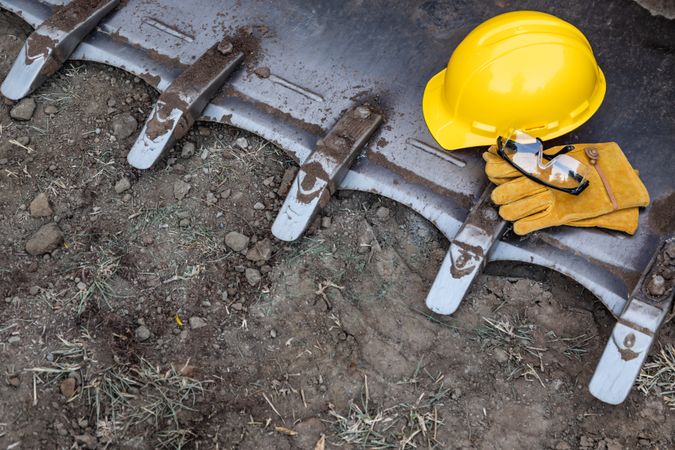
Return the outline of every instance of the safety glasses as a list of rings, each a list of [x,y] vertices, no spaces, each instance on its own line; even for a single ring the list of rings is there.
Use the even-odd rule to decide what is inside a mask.
[[[589,184],[588,178],[589,169],[576,159],[566,154],[575,148],[569,144],[554,154],[544,154],[542,141],[516,129],[506,139],[500,136],[497,141],[497,150],[499,155],[523,175],[536,182],[554,189],[574,195],[580,194]]]

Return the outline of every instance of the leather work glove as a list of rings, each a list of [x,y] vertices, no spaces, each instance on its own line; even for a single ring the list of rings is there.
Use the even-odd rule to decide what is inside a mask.
[[[593,218],[574,220],[563,225],[577,227],[596,227],[623,232],[633,235],[636,230],[638,225],[639,209],[638,207],[622,209],[598,216]],[[524,176],[510,164],[497,154],[497,148],[494,144],[483,154],[483,158],[486,163],[485,172],[491,182],[496,185],[500,185],[519,177]],[[555,154],[561,150],[564,146],[556,146],[543,151],[547,154]],[[573,158],[576,152],[583,151],[576,147],[570,154]]]
[[[489,178],[499,186],[492,192],[492,199],[500,208],[499,213],[503,219],[514,222],[514,233],[521,235],[552,226],[565,225],[589,227],[596,226],[633,234],[637,228],[637,207],[648,206],[649,200],[648,192],[616,143],[605,143],[601,144],[579,144],[568,154],[583,163],[590,169],[588,177],[589,187],[580,194],[575,196],[542,185],[525,177],[498,156],[494,147],[485,153],[486,169]],[[597,151],[597,159],[588,157],[587,150],[592,148]],[[553,154],[563,147],[555,147],[545,151]]]

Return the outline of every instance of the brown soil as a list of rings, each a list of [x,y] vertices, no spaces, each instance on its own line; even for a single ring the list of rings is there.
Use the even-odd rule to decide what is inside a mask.
[[[269,228],[283,200],[275,194],[290,160],[283,152],[254,136],[228,126],[199,124],[151,171],[132,170],[124,159],[138,133],[121,141],[113,138],[110,122],[115,115],[129,112],[142,125],[157,95],[149,86],[115,68],[68,63],[33,96],[39,106],[30,122],[12,121],[9,101],[0,105],[0,449],[77,448],[313,449],[325,434],[325,448],[536,448],[569,449],[673,448],[675,420],[660,390],[636,391],[620,406],[605,405],[592,397],[586,387],[614,322],[603,306],[582,288],[559,274],[528,266],[490,265],[452,318],[430,315],[423,300],[449,244],[431,225],[406,208],[372,195],[339,192],[332,198],[318,223],[296,244],[274,240]],[[0,12],[0,77],[7,73],[26,35],[26,29]],[[44,224],[54,221],[64,233],[65,243],[49,255],[34,257],[24,251],[26,241]],[[28,205],[41,192],[48,194],[52,217],[32,218]],[[224,244],[225,235],[234,230],[250,238],[247,248],[237,253]],[[655,351],[675,341],[670,325],[662,331]],[[113,187],[124,177],[132,186],[119,194]],[[195,143],[196,153],[180,155],[186,141]],[[233,145],[240,136],[249,140],[245,150]],[[51,116],[43,112],[50,103],[59,110]]]

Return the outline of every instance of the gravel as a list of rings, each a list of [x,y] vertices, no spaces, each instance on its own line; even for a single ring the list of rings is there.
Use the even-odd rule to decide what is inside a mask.
[[[225,237],[225,244],[231,249],[236,252],[240,252],[247,248],[250,239],[245,235],[235,231],[233,231],[228,233]]]
[[[11,109],[10,113],[10,117],[16,120],[27,121],[31,119],[35,111],[36,107],[36,101],[32,98],[25,98],[20,101]]]
[[[151,334],[150,330],[145,326],[142,325],[135,329],[135,337],[137,341],[142,342],[146,341],[150,338]]]
[[[123,177],[115,184],[114,189],[116,193],[120,194],[126,191],[131,188],[131,184],[129,179],[125,177]]]
[[[49,115],[53,115],[58,113],[58,111],[59,111],[57,107],[53,105],[46,105],[44,109],[45,114]]]
[[[247,139],[243,137],[241,137],[237,139],[236,138],[235,145],[238,147],[244,150],[247,150],[249,147],[249,143]]]
[[[260,272],[256,269],[252,268],[247,268],[245,271],[245,276],[246,280],[251,286],[255,286],[259,284],[261,280],[262,277]]]
[[[39,193],[30,204],[29,208],[31,216],[36,218],[43,217],[47,217],[52,216],[53,212],[49,204],[48,196],[44,193]]]
[[[247,252],[246,257],[248,259],[255,262],[262,261],[267,261],[271,258],[272,252],[272,242],[266,238],[260,241],[259,241]]]
[[[191,142],[185,142],[182,147],[181,153],[181,157],[184,159],[188,159],[194,155],[195,151],[195,144]]]
[[[41,227],[27,242],[25,248],[30,255],[36,256],[48,253],[54,250],[63,242],[64,238],[63,232],[60,229],[56,223],[50,223]]]
[[[181,200],[187,195],[191,188],[190,184],[182,180],[178,180],[174,183],[173,188],[174,196],[177,200]]]
[[[390,214],[390,210],[388,208],[384,207],[380,207],[376,212],[376,217],[381,220],[385,220],[389,218]]]
[[[207,324],[207,323],[203,318],[196,316],[194,316],[189,318],[189,322],[190,328],[195,329],[204,328]]]
[[[123,113],[115,116],[112,121],[111,125],[113,134],[117,139],[124,139],[129,137],[134,134],[138,126],[136,119],[129,113]]]

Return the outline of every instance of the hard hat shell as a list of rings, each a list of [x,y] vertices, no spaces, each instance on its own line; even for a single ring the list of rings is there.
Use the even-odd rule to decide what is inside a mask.
[[[562,135],[580,126],[594,114],[602,102],[606,89],[605,78],[596,61],[589,43],[583,34],[574,26],[552,15],[533,11],[517,11],[499,15],[484,22],[470,32],[454,51],[445,70],[435,75],[427,84],[423,98],[423,113],[431,134],[443,148],[450,150],[475,146],[493,144],[498,135],[512,129],[519,129],[544,140]]]

